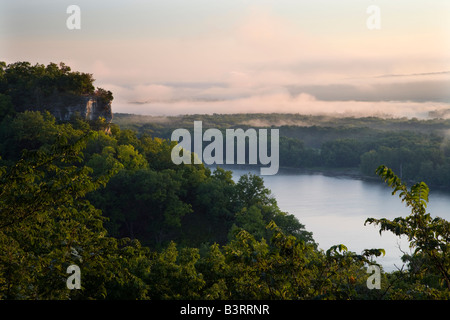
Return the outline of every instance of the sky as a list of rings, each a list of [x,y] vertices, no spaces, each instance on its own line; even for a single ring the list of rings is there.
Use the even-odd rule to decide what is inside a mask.
[[[450,109],[450,0],[338,0],[149,0],[112,0],[108,1],[64,0],[0,0],[0,60],[9,63],[20,61],[43,64],[63,62],[75,71],[92,73],[96,80],[94,85],[114,92],[113,112],[155,115],[169,115],[203,113],[274,112],[317,114],[323,113],[357,115],[426,116],[428,111]],[[72,16],[66,10],[71,4],[80,7],[80,29],[68,29],[66,22]],[[379,29],[368,28],[368,23],[378,23]],[[380,11],[378,17],[370,9],[374,6]]]

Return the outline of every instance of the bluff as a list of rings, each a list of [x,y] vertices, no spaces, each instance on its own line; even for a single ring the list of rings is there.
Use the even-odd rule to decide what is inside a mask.
[[[101,117],[105,119],[108,123],[112,121],[113,117],[112,108],[112,102],[105,99],[101,96],[97,94],[84,94],[80,95],[63,93],[56,93],[44,99],[45,100],[34,106],[29,106],[27,110],[48,111],[58,120],[63,121],[68,121],[75,116],[79,116],[87,120],[95,120]]]
[[[77,116],[90,120],[95,120],[101,117],[110,123],[113,117],[111,105],[113,98],[112,92],[93,86],[94,79],[92,74],[75,71],[71,71],[70,67],[61,62],[60,64],[50,63],[46,66],[42,64],[31,65],[31,63],[25,61],[12,63],[8,65],[0,60],[0,94],[3,100],[11,103],[15,112],[22,112],[26,110],[39,111],[48,111],[61,121],[69,121],[72,117]],[[2,113],[2,106],[0,102],[0,116]]]

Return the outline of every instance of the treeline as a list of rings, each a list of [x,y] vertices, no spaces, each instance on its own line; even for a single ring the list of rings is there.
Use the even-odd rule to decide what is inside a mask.
[[[374,177],[376,168],[383,164],[393,169],[406,181],[425,181],[429,186],[450,188],[450,145],[447,139],[443,136],[405,131],[393,132],[381,133],[369,139],[348,138],[331,140],[323,143],[320,148],[307,147],[300,139],[281,137],[280,142],[280,166],[306,168],[346,168],[351,167],[358,168],[362,175]]]
[[[256,115],[244,114],[240,115],[205,115],[158,118],[145,116],[139,121],[131,115],[117,115],[115,121],[120,124],[131,128],[141,134],[146,133],[169,140],[172,132],[177,128],[192,130],[194,121],[202,120],[204,129],[214,127],[225,131],[225,128],[241,128],[245,130],[255,128],[279,129],[280,135],[279,148],[279,160],[282,167],[310,169],[328,169],[355,168],[364,176],[375,177],[375,169],[381,165],[386,165],[393,169],[406,181],[424,181],[430,186],[442,188],[450,188],[450,141],[447,136],[450,125],[450,121],[442,119],[424,120],[408,119],[354,118],[338,118],[319,116],[292,115],[288,117],[282,114],[269,114],[262,116],[259,125],[255,120]],[[268,125],[270,121],[282,123],[289,120],[299,125]],[[257,126],[248,126],[253,121]],[[220,124],[220,118],[224,118],[224,123]]]
[[[430,119],[422,120],[415,118],[402,118],[376,117],[371,116],[365,117],[358,117],[342,115],[311,115],[295,113],[247,113],[225,114],[190,114],[174,116],[160,116],[140,115],[121,113],[115,113],[115,120],[123,129],[135,129],[140,132],[153,131],[159,135],[163,133],[164,127],[188,128],[192,126],[193,121],[202,121],[205,127],[224,128],[243,127],[271,127],[282,128],[286,136],[297,135],[300,128],[310,128],[317,131],[313,134],[318,137],[317,133],[325,135],[327,130],[335,128],[340,130],[340,138],[347,130],[347,136],[358,132],[363,134],[380,131],[411,131],[429,133],[450,129],[450,119],[439,117],[436,112],[430,112]],[[309,129],[301,133],[307,137]],[[310,141],[304,141],[310,146]]]

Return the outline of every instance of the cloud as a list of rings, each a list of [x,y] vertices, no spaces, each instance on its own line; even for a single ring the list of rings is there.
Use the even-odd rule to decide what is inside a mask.
[[[97,85],[114,93],[113,110],[119,112],[170,114],[197,112],[314,112],[397,112],[392,108],[417,113],[421,104],[425,111],[435,105],[440,106],[450,101],[450,73],[446,55],[438,33],[425,32],[407,36],[399,29],[389,29],[388,15],[379,33],[364,30],[366,14],[361,10],[361,25],[353,31],[351,27],[357,19],[352,15],[351,20],[341,21],[346,27],[337,24],[341,18],[329,11],[325,16],[332,19],[327,26],[318,24],[314,17],[297,21],[297,13],[282,14],[266,3],[255,2],[223,13],[216,10],[196,16],[193,10],[188,20],[195,23],[195,28],[182,23],[169,14],[172,5],[165,5],[166,16],[159,15],[158,23],[145,17],[144,8],[156,18],[160,12],[157,6],[136,4],[126,10],[129,14],[139,12],[140,21],[135,21],[118,10],[93,18],[92,11],[86,7],[82,33],[69,32],[65,28],[47,37],[32,38],[17,34],[5,50],[5,60],[28,60],[42,63],[64,61],[75,70],[93,73]],[[107,26],[112,20],[115,24],[111,30]],[[113,17],[123,16],[123,19],[109,19]],[[305,17],[307,10],[299,15]],[[294,8],[309,8],[299,5]],[[60,32],[64,37],[56,37]]]
[[[134,103],[115,103],[114,108],[115,112],[158,115],[201,114],[226,113],[269,113],[273,112],[321,115],[326,114],[331,115],[360,116],[411,117],[426,118],[431,111],[449,109],[449,103],[398,101],[358,101],[354,100],[328,101],[321,100],[310,94],[302,93],[295,96],[281,89],[277,92],[268,93],[232,99],[213,100],[199,99],[175,99],[164,101],[156,101],[138,104]]]
[[[442,71],[440,72],[431,72],[423,73],[405,74],[391,74],[381,75],[373,78],[381,78],[400,77],[412,77],[423,76],[442,75],[450,75],[450,71]]]
[[[298,86],[289,86],[289,92],[294,95],[305,92],[311,94],[324,101],[398,101],[427,102],[450,102],[450,80],[415,81],[411,81],[388,83],[373,83],[359,86],[347,84],[342,84]]]

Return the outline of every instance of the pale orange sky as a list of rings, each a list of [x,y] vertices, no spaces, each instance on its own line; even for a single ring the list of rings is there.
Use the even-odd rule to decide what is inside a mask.
[[[76,1],[81,10],[81,30],[68,30],[65,23],[68,16],[66,9],[72,1],[0,1],[0,59],[8,63],[25,60],[34,63],[64,62],[77,71],[93,73],[96,85],[112,91],[114,95],[113,111],[146,114],[222,113],[237,112],[289,112],[310,113],[331,112],[361,114],[390,114],[412,116],[439,108],[450,108],[450,1],[324,0],[315,1],[287,0],[267,1],[208,0],[100,1]],[[371,4],[380,7],[381,29],[369,30],[365,24],[370,15],[366,11]]]

